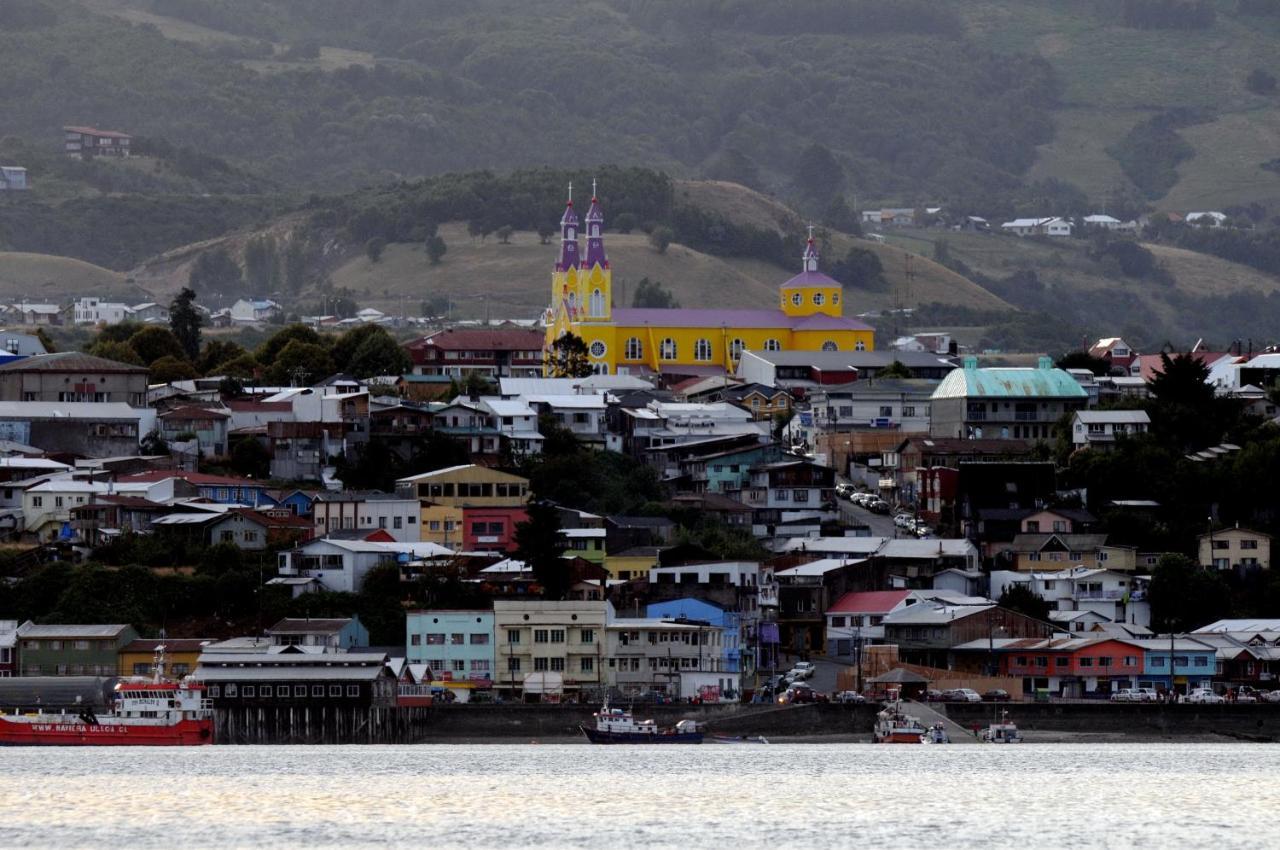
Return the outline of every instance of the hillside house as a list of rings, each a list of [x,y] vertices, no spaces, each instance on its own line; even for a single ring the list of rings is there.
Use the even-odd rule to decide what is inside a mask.
[[[1005,233],[1020,236],[1035,236],[1068,237],[1072,235],[1074,226],[1069,220],[1059,217],[1043,217],[1039,218],[1020,218],[1000,224],[1001,231]]]
[[[103,130],[86,126],[63,126],[64,150],[66,155],[86,160],[101,156],[126,158],[130,156],[132,135],[116,131]]]
[[[975,357],[964,357],[963,367],[951,372],[942,382],[932,396],[930,434],[935,437],[1035,440],[1052,440],[1056,435],[1056,425],[1064,413],[1084,408],[1089,394],[1069,373],[1055,367],[1051,358],[1041,357],[1035,368],[979,368]]]
[[[270,299],[239,299],[231,306],[229,315],[232,323],[239,324],[261,323],[270,321],[274,317],[283,311],[280,305]]]
[[[1264,533],[1235,527],[1215,530],[1198,536],[1198,561],[1201,567],[1222,570],[1266,570],[1270,569],[1271,537]]]
[[[1150,418],[1147,412],[1142,410],[1084,410],[1076,411],[1072,419],[1072,443],[1076,448],[1087,447],[1108,450],[1114,447],[1116,440],[1145,433],[1150,428]]]
[[[517,327],[500,327],[483,329],[451,328],[436,332],[409,343],[405,347],[413,362],[414,375],[463,377],[473,373],[492,379],[507,377],[537,378],[542,375],[544,338],[541,331]]]
[[[28,179],[27,169],[19,166],[0,166],[0,191],[21,191],[28,190],[30,186]]]

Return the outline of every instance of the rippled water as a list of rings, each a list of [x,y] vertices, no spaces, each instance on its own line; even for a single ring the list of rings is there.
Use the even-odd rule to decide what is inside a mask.
[[[1001,848],[1158,846],[1209,848],[1270,846],[1280,805],[1280,748],[1262,745],[1027,745],[1011,747],[830,745],[607,747],[577,745],[366,747],[211,747],[184,749],[0,749],[0,847],[196,850],[200,848],[325,848],[550,847],[631,848],[790,847]]]

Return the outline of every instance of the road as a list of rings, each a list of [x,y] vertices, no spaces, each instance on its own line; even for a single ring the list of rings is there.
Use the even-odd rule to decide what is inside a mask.
[[[886,537],[892,538],[900,535],[901,531],[894,523],[891,515],[876,514],[857,506],[843,498],[837,498],[841,519],[845,524],[854,525],[863,525],[871,527],[871,536]]]

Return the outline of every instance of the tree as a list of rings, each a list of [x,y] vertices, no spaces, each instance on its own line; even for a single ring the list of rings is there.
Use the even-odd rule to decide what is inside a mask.
[[[386,239],[380,236],[376,236],[369,239],[365,244],[365,252],[371,262],[376,263],[380,260],[386,247]]]
[[[1277,86],[1277,80],[1275,76],[1260,68],[1255,68],[1247,75],[1245,83],[1248,90],[1253,93],[1263,95],[1270,95],[1275,93]]]
[[[283,262],[284,269],[283,276],[285,289],[289,292],[296,293],[301,291],[306,281],[306,257],[303,245],[299,239],[291,239],[284,253]]]
[[[264,479],[270,476],[271,453],[256,437],[248,437],[237,440],[231,449],[229,461],[231,468],[241,475],[253,478]]]
[[[279,270],[276,241],[270,234],[251,238],[246,244],[244,255],[244,275],[251,288],[256,292],[270,292],[279,280]]]
[[[548,221],[540,220],[536,229],[540,244],[544,245],[548,244],[551,238],[556,233],[556,228]]]
[[[888,366],[878,372],[875,377],[880,378],[905,379],[909,379],[913,377],[909,368],[899,360],[894,359]]]
[[[431,265],[439,265],[443,257],[447,251],[447,246],[443,238],[438,235],[432,235],[425,240],[425,249]]]
[[[201,374],[206,376],[216,374],[223,364],[247,354],[246,350],[239,344],[228,340],[215,339],[208,341],[194,362]]]
[[[510,239],[514,232],[514,228],[510,224],[501,226],[497,229],[496,234],[500,243],[505,245],[510,243]]]
[[[143,455],[156,456],[169,454],[169,448],[167,443],[160,434],[158,430],[152,430],[141,440],[139,450]]]
[[[549,600],[563,600],[570,587],[570,577],[567,562],[561,558],[567,543],[562,535],[558,511],[553,504],[540,500],[529,503],[527,510],[527,520],[516,524],[514,536],[516,547],[515,557],[528,565],[538,583],[542,587],[543,598]]]
[[[589,358],[588,347],[582,338],[568,331],[552,344],[548,360],[548,369],[551,377],[587,377],[594,373]]]
[[[663,225],[654,228],[649,237],[649,241],[652,247],[660,254],[665,254],[674,237],[674,231],[669,227]]]
[[[158,358],[150,364],[150,381],[154,383],[169,383],[181,380],[188,380],[199,376],[194,366],[184,359],[170,355],[166,355]]]
[[[872,291],[883,291],[889,288],[888,282],[884,275],[881,260],[877,254],[867,249],[851,248],[843,259],[833,264],[830,271],[831,277],[845,285]]]
[[[91,346],[89,353],[115,362],[141,366],[147,365],[128,343],[111,341],[102,342],[100,341]]]
[[[828,148],[818,143],[812,143],[802,152],[796,165],[793,180],[796,187],[808,201],[821,208],[827,204],[833,196],[843,192],[845,177],[843,168]]]
[[[1073,369],[1087,369],[1097,376],[1105,376],[1110,374],[1111,364],[1108,360],[1094,356],[1083,350],[1079,350],[1066,353],[1059,358],[1055,365],[1062,370]]]
[[[623,212],[614,217],[613,222],[613,226],[616,231],[621,234],[630,234],[638,225],[638,219],[633,213],[627,212]]]
[[[35,330],[35,335],[39,340],[44,348],[46,353],[56,353],[58,349],[45,328],[40,327]]]
[[[641,279],[637,285],[632,298],[632,306],[638,308],[659,308],[670,309],[679,308],[680,305],[669,290],[665,288],[660,281],[652,281],[646,276]]]
[[[145,364],[152,364],[164,357],[170,357],[183,362],[186,358],[186,353],[182,345],[171,330],[157,325],[144,326],[129,338],[128,345],[135,351]]]
[[[1048,622],[1052,605],[1040,595],[1031,590],[1028,584],[1020,582],[1007,585],[998,600],[998,606],[1015,611],[1042,622]]]
[[[218,366],[217,371],[230,378],[249,379],[255,378],[260,368],[259,364],[252,354],[246,353],[223,362]]]
[[[319,344],[304,342],[294,338],[284,347],[266,369],[264,377],[268,383],[281,386],[306,385],[334,373],[334,365],[327,348]]]
[[[843,195],[836,195],[831,200],[821,217],[822,223],[836,230],[856,235],[862,235],[861,225],[855,211],[850,208]]]
[[[183,350],[187,359],[194,362],[198,359],[200,350],[202,317],[193,304],[197,294],[188,287],[184,287],[170,304],[170,328]]]
[[[347,332],[334,343],[332,356],[335,363],[344,364],[344,370],[357,378],[367,378],[379,375],[402,375],[412,367],[411,360],[404,348],[392,338],[385,328],[375,324],[364,325]]]
[[[232,295],[241,291],[243,287],[241,268],[224,248],[218,248],[201,253],[193,264],[189,273],[188,286],[194,291],[207,294]]]
[[[269,364],[275,360],[284,347],[294,340],[315,345],[324,345],[324,339],[311,327],[295,323],[285,327],[275,333],[261,344],[255,353],[258,363]]]
[[[1231,616],[1230,591],[1223,579],[1215,572],[1203,569],[1191,559],[1179,554],[1167,554],[1160,559],[1153,574],[1149,589],[1152,628],[1157,631],[1181,632],[1194,630],[1211,622]]]

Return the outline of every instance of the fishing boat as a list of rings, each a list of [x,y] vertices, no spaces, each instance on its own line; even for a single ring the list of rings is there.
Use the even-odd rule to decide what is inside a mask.
[[[199,683],[166,681],[163,677],[163,652],[157,654],[156,674],[152,678],[135,677],[122,680],[115,686],[112,711],[99,715],[87,706],[71,713],[34,712],[0,716],[0,745],[17,746],[69,746],[92,745],[117,746],[182,746],[211,744],[214,736],[212,700],[205,698],[203,685]]]
[[[979,734],[980,740],[985,743],[1008,744],[1022,743],[1023,739],[1016,725],[1008,720],[1008,712],[1004,711],[1000,722],[994,722]]]
[[[763,736],[729,736],[713,735],[709,740],[714,743],[731,744],[768,744],[769,742],[767,738]]]
[[[581,724],[580,729],[592,744],[700,744],[703,740],[703,733],[698,730],[696,721],[686,719],[680,721],[673,727],[659,727],[654,720],[636,720],[630,711],[619,708],[610,708],[606,702],[599,711],[594,713],[594,725]]]
[[[923,742],[927,731],[919,719],[903,712],[899,701],[895,699],[886,703],[883,709],[877,714],[873,739],[873,743],[905,743],[918,744]]]
[[[939,722],[934,724],[928,728],[922,736],[921,743],[930,744],[949,744],[950,740],[949,736],[943,724]]]

